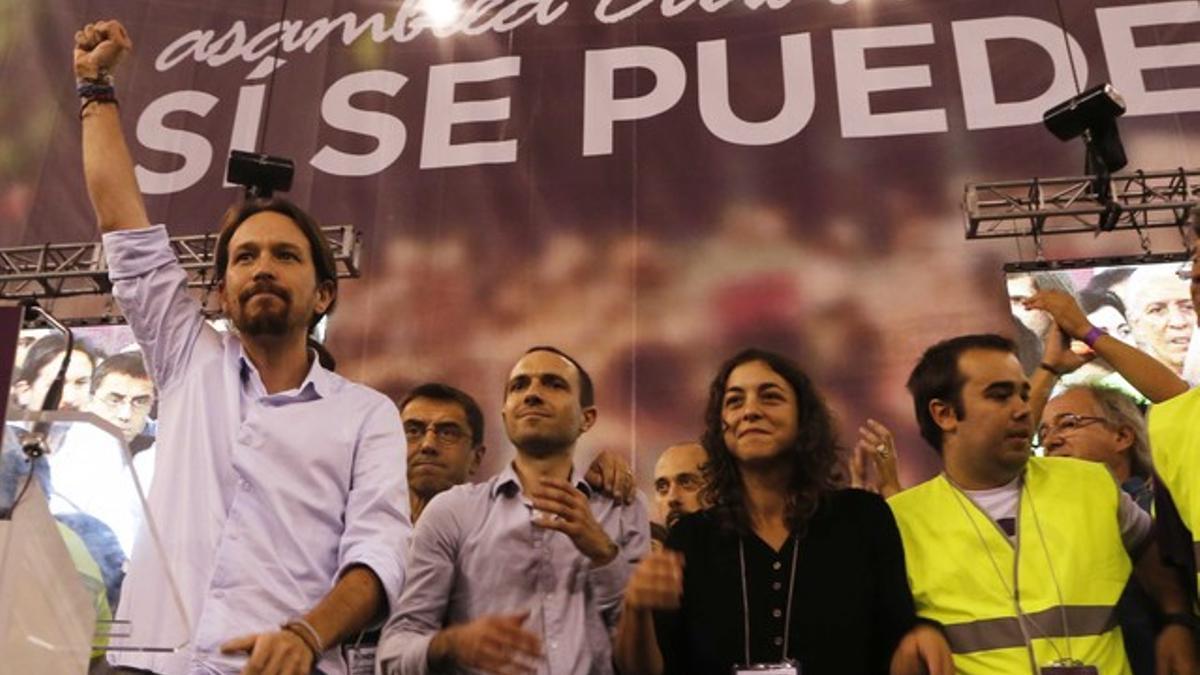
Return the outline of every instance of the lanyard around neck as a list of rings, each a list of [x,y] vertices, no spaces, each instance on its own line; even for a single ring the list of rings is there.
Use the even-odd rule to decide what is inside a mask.
[[[749,642],[750,644],[750,628],[746,570],[743,538],[739,536],[739,559],[741,575],[741,585],[743,608],[744,630],[744,649],[745,665],[751,665]],[[781,661],[787,661],[788,647],[790,635],[790,618],[792,606],[793,590],[798,554],[798,537],[793,537],[793,548],[787,592]]]

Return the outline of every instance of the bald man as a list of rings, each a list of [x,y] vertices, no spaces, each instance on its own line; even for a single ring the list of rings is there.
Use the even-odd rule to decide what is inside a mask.
[[[670,446],[662,453],[657,461],[654,472],[654,484],[657,519],[669,529],[681,516],[701,510],[703,505],[699,495],[704,483],[702,467],[707,460],[707,454],[699,443],[681,443]]]

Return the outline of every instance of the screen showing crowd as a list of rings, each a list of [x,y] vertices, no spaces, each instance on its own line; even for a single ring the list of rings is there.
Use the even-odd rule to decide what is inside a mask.
[[[1022,302],[1040,290],[1060,290],[1072,295],[1094,326],[1158,359],[1194,386],[1200,382],[1200,341],[1193,340],[1197,318],[1189,291],[1190,263],[1183,257],[1164,256],[1149,262],[1099,261],[1057,262],[1054,270],[1032,270],[1020,265],[1006,266],[1006,282],[1022,366],[1030,374],[1041,361],[1044,341],[1055,324],[1046,312],[1026,309]],[[1058,388],[1084,383],[1104,383],[1121,388],[1141,399],[1141,395],[1131,387],[1102,360],[1097,359],[1061,379]],[[1081,353],[1089,349],[1076,341],[1070,348]]]

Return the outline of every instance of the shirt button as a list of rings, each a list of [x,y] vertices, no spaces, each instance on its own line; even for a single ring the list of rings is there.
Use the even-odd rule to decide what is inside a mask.
[[[251,490],[251,486],[249,482],[243,479],[239,481],[239,487],[244,491],[248,492]]]
[[[775,570],[780,570],[781,568],[781,563],[777,561],[777,562],[773,563],[772,568]]]
[[[773,582],[772,585],[772,589],[776,591],[782,590],[782,586],[781,582]]]
[[[772,616],[777,619],[781,617],[782,613],[780,609],[775,609],[773,610],[772,611]]]
[[[783,643],[783,638],[781,637],[775,637],[773,641],[774,645],[777,646],[781,646]]]

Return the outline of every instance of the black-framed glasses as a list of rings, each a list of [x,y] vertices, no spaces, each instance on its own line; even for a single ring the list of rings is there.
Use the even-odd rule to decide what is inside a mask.
[[[404,422],[403,426],[406,439],[411,446],[420,442],[431,431],[434,435],[435,443],[444,446],[457,444],[467,437],[467,431],[457,424],[450,422],[444,422],[431,425],[417,421]]]
[[[1080,415],[1072,413],[1065,413],[1060,415],[1050,424],[1041,424],[1038,428],[1038,438],[1043,444],[1050,435],[1074,430],[1097,423],[1108,423],[1105,418],[1096,416]]]
[[[108,408],[114,410],[118,410],[123,406],[127,404],[135,411],[140,412],[144,412],[150,409],[154,401],[153,396],[149,395],[142,395],[130,397],[116,392],[111,392],[107,394],[96,398]]]

